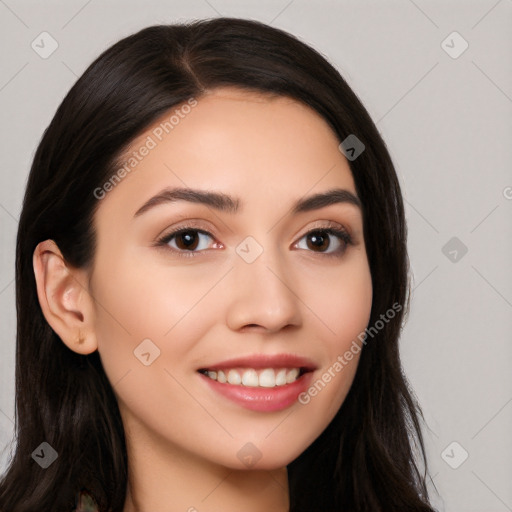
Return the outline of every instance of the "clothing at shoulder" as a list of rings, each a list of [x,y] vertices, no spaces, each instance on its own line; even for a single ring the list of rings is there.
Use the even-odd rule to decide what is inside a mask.
[[[71,512],[99,512],[97,505],[93,497],[87,492],[82,491],[77,494],[77,500],[78,506]]]

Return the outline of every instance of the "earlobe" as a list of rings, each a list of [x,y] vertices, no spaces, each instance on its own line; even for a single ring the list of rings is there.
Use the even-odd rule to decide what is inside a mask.
[[[64,343],[72,350],[81,354],[88,354],[97,350],[97,345],[94,327],[94,315],[93,300],[88,291],[85,270],[74,268],[67,264],[54,240],[45,240],[37,245],[33,254],[33,266],[36,282],[38,299],[43,313],[48,323]]]

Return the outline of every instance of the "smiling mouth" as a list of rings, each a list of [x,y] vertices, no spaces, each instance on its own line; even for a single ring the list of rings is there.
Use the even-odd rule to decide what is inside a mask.
[[[219,370],[211,369],[201,369],[197,371],[209,378],[222,384],[227,384],[244,387],[251,387],[272,388],[285,386],[296,381],[303,375],[311,370],[304,367],[297,367],[293,368],[266,368],[262,369],[248,368],[235,368]]]

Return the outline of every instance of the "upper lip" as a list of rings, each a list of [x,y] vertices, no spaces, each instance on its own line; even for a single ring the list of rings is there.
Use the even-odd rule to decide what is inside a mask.
[[[309,359],[291,354],[278,354],[274,355],[254,354],[209,364],[199,369],[204,370],[218,370],[229,369],[238,367],[243,368],[265,369],[266,368],[300,368],[306,371],[312,371],[316,369],[316,365]]]

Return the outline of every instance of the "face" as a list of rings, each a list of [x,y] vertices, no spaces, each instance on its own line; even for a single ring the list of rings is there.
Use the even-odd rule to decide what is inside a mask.
[[[303,452],[330,423],[349,391],[358,363],[359,353],[344,365],[335,365],[369,323],[372,297],[372,285],[363,236],[362,214],[348,162],[338,148],[339,142],[325,121],[309,107],[284,97],[274,98],[225,87],[202,96],[189,108],[182,108],[166,132],[161,123],[169,120],[171,111],[133,142],[125,160],[137,153],[120,183],[107,185],[95,217],[98,244],[89,287],[95,303],[95,331],[100,357],[118,400],[125,428],[131,435],[144,437],[175,456],[192,457],[232,468],[245,468],[253,459],[262,470],[283,467]],[[168,194],[149,201],[167,188]],[[320,193],[316,201],[307,200]]]

